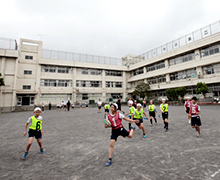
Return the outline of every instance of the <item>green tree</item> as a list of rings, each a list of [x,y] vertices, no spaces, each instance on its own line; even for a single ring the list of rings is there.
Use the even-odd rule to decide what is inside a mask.
[[[184,98],[184,97],[186,94],[186,88],[184,87],[180,87],[176,89],[177,95],[183,98]]]
[[[197,94],[201,94],[202,93],[204,95],[209,92],[209,88],[208,87],[205,83],[199,82],[198,84],[197,82],[196,89],[197,90],[195,90]]]
[[[142,82],[136,86],[134,92],[133,90],[133,94],[139,96],[144,99],[146,95],[147,97],[148,93],[148,92],[150,88],[149,84]]]
[[[1,78],[1,72],[0,75],[0,86],[4,86],[5,84],[4,85],[4,80],[5,79]]]
[[[169,100],[173,101],[178,99],[178,95],[176,91],[178,90],[174,89],[167,89],[166,91],[166,95]]]

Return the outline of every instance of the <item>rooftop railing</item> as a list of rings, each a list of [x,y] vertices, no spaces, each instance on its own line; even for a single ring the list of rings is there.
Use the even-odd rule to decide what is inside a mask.
[[[5,38],[0,37],[0,49],[3,49],[16,50],[18,49],[17,41],[15,39],[11,39]]]

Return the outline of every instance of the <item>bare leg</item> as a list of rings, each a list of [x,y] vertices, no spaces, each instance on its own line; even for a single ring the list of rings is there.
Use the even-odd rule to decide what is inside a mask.
[[[26,148],[26,152],[29,152],[29,150],[33,142],[34,137],[30,137],[28,140],[28,144]]]
[[[40,138],[38,139],[37,140],[38,144],[41,150],[42,148],[42,142]]]
[[[129,135],[126,137],[132,138],[134,131],[135,130],[131,129]]]
[[[111,139],[110,144],[109,154],[109,158],[112,158],[114,148],[115,140],[113,139]]]

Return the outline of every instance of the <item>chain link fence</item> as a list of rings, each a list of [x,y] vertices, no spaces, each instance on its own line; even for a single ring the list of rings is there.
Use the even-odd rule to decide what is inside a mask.
[[[18,48],[17,41],[15,39],[11,39],[5,38],[0,37],[0,49],[4,49],[17,50]]]

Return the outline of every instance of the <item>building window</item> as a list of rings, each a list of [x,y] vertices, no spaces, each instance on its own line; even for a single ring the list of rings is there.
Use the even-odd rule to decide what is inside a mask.
[[[32,71],[26,70],[24,70],[24,74],[31,75],[32,73]]]
[[[216,64],[214,64],[203,67],[203,74],[206,75],[220,73],[220,63]]]
[[[201,57],[205,57],[208,56],[213,55],[220,52],[220,44],[216,44],[218,45],[214,45],[210,47],[201,49]]]
[[[183,71],[172,73],[170,75],[170,80],[172,81],[184,79],[197,77],[197,75],[196,68],[192,68],[194,69],[191,69]]]
[[[108,82],[107,80],[106,84],[106,88],[122,88],[122,82]]]
[[[156,70],[163,68],[165,68],[165,62],[164,61],[162,62],[157,63],[147,66],[147,72],[153,71]]]
[[[77,80],[76,83],[76,87],[102,87],[102,82],[100,81],[85,81]]]
[[[58,67],[58,73],[64,73],[68,74],[70,71],[70,67]]]
[[[70,80],[58,80],[58,87],[72,87],[72,81]]]
[[[56,66],[52,66],[42,65],[41,68],[41,72],[44,72],[57,73],[55,72],[60,73],[66,73],[64,74],[72,73],[72,68],[70,67],[61,67],[63,66],[60,67]]]
[[[195,53],[193,52],[191,53],[187,53],[189,54],[179,56],[175,58],[169,60],[169,66],[170,66],[186,62],[190,61],[195,59]]]
[[[141,68],[131,71],[131,76],[135,76],[141,74],[145,73],[144,72],[144,69],[142,68]]]
[[[32,89],[31,88],[31,86],[29,85],[23,85],[23,89],[28,90]]]
[[[88,94],[82,94],[82,100],[88,100],[89,99]]]
[[[103,72],[99,69],[90,69],[82,68],[78,68],[77,70],[77,74],[88,75],[101,75],[101,72]]]
[[[57,87],[72,87],[72,80],[60,80],[46,79],[41,79],[41,86]]]
[[[105,73],[106,76],[120,76],[121,77],[122,76],[122,72],[120,71],[116,71],[106,70]]]
[[[131,87],[135,87],[139,84],[143,82],[144,82],[144,80],[141,80],[137,81],[131,82]]]
[[[25,55],[25,59],[32,60],[33,60],[33,56]]]
[[[56,73],[56,66],[50,66],[42,65],[41,68],[41,72],[45,72]]]

